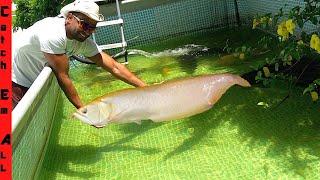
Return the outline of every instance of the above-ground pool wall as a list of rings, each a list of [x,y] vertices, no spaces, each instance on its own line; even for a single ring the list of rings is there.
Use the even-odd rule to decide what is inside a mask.
[[[45,67],[44,69],[23,98],[13,111],[13,118],[12,122],[13,132],[13,179],[18,180],[26,180],[33,179],[36,174],[37,168],[41,166],[43,156],[48,138],[50,135],[51,127],[55,114],[61,92],[55,77],[49,67]]]
[[[287,12],[294,7],[298,6],[303,7],[304,7],[304,0],[245,0],[247,5],[248,5],[248,12],[249,16],[253,16],[252,17],[258,14],[261,15],[267,14],[268,13],[272,13],[274,16],[274,14],[279,12],[280,8],[283,8],[283,12]],[[308,32],[314,31],[318,28],[310,23],[307,23],[305,26],[305,30],[310,31]]]
[[[162,0],[152,5],[149,3],[136,2],[120,5],[122,16],[124,20],[124,29],[125,37],[128,42],[128,47],[149,43],[157,40],[180,35],[197,32],[202,30],[227,27],[236,25],[236,17],[234,0],[178,0],[164,1]],[[99,45],[121,42],[120,33],[120,27],[116,25],[115,26],[99,27],[96,31],[96,40]],[[108,20],[112,20],[118,17],[115,15],[111,16],[111,14],[115,14],[116,4],[111,4],[104,7],[106,5],[101,5],[102,12]],[[247,15],[246,10],[247,6],[244,1],[238,1],[240,16],[242,18]],[[113,6],[113,12],[110,6]]]

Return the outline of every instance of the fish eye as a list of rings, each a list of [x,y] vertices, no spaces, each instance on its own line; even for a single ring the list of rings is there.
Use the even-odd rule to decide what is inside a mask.
[[[84,108],[80,110],[82,114],[83,113],[86,114],[87,112],[87,108]]]

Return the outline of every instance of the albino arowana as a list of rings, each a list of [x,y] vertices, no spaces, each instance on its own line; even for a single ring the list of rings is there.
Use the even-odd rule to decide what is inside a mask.
[[[205,75],[172,81],[140,88],[135,88],[122,90],[111,93],[98,98],[75,112],[74,116],[83,122],[98,127],[102,127],[110,123],[128,123],[133,122],[140,123],[142,120],[149,119],[156,122],[166,121],[188,117],[205,111],[211,108],[231,86],[236,84],[245,87],[249,87],[250,85],[246,80],[237,75],[225,73],[226,74]]]

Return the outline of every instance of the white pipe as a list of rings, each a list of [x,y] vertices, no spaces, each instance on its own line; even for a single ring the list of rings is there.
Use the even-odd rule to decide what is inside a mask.
[[[139,1],[140,0],[124,0],[120,2],[123,4]]]
[[[120,24],[120,29],[122,44],[125,45],[126,45],[124,33],[123,24]],[[119,20],[120,19],[122,19],[121,15],[120,8],[118,0],[116,0],[117,12]],[[126,46],[123,46],[122,48],[124,52],[126,47]]]

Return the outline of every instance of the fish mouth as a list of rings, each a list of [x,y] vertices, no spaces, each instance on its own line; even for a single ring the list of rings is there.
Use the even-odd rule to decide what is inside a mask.
[[[73,116],[74,117],[80,120],[85,123],[90,125],[96,128],[101,128],[105,126],[106,125],[96,125],[82,113],[77,111],[77,112],[74,113]]]
[[[101,128],[103,128],[105,125],[100,126],[92,125],[90,125],[98,129]]]
[[[79,112],[75,112],[73,115],[73,117],[74,117],[80,120],[85,123],[89,124],[90,125],[94,125],[93,122],[88,119],[85,115]]]

